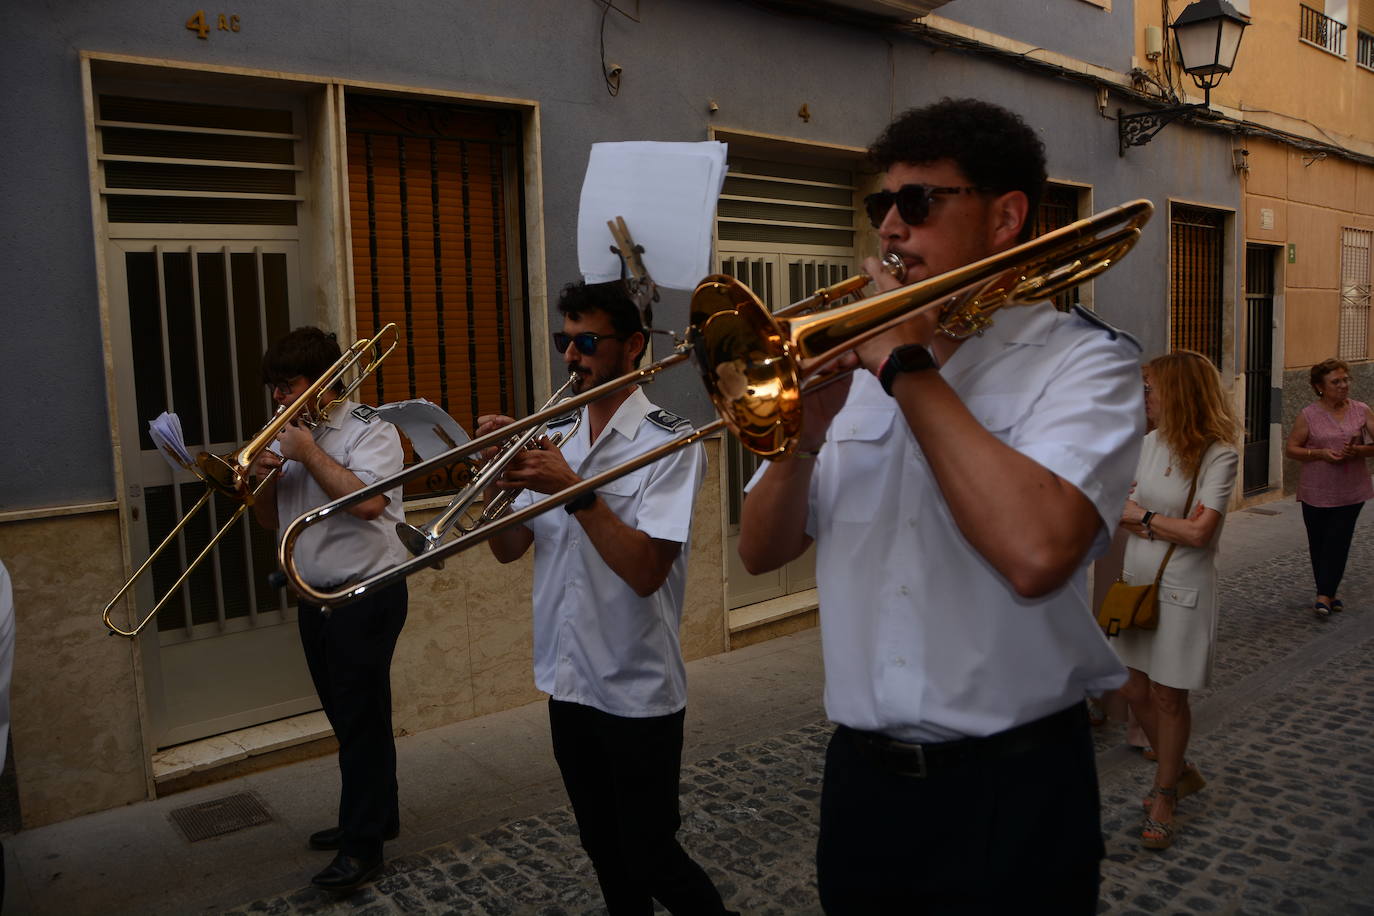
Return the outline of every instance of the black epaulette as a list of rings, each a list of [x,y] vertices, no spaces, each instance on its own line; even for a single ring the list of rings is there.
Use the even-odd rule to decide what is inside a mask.
[[[376,409],[366,405],[359,405],[350,412],[361,421],[369,423],[376,419],[379,413]]]
[[[1102,317],[1080,305],[1076,305],[1069,311],[1074,315],[1106,332],[1112,340],[1123,338],[1132,344],[1139,350],[1143,350],[1142,345],[1133,335],[1106,322]]]
[[[555,428],[567,425],[576,421],[577,417],[577,411],[572,411],[566,414],[558,416],[548,421],[545,425],[549,428]]]
[[[657,409],[646,414],[645,419],[657,426],[670,432],[675,432],[691,427],[690,421],[684,418],[663,409]]]

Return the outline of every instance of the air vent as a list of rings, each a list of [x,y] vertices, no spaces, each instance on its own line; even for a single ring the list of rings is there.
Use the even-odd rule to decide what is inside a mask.
[[[103,177],[102,190],[110,223],[167,223],[295,226],[301,196],[297,193],[299,136],[294,132],[292,111],[203,104],[108,95],[99,96],[99,160]]]

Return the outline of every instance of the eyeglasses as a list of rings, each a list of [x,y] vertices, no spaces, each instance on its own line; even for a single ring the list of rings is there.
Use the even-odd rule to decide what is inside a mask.
[[[879,228],[894,203],[902,220],[910,226],[920,225],[928,217],[931,200],[938,194],[974,193],[991,190],[980,186],[956,186],[942,187],[919,184],[907,184],[895,191],[881,191],[864,197],[864,205],[868,216],[874,228]]]
[[[298,375],[289,379],[268,383],[268,387],[273,394],[279,394],[284,397],[290,395],[295,386],[304,376]]]
[[[600,341],[606,339],[624,341],[628,337],[620,335],[604,335],[591,332],[580,332],[574,335],[570,335],[564,332],[554,332],[552,336],[557,353],[566,353],[570,344],[576,345],[578,351],[584,355],[591,356],[595,355]]]

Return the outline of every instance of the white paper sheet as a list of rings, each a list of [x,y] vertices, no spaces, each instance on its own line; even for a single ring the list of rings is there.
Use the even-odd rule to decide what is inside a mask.
[[[174,413],[164,412],[149,422],[149,433],[159,452],[175,471],[187,470],[197,473],[194,460],[187,449],[182,428],[178,416]]]
[[[668,288],[690,290],[710,271],[711,226],[725,176],[727,145],[717,141],[689,142],[624,141],[593,144],[582,190],[578,226],[579,267],[587,283],[612,281],[621,277],[621,259],[609,249],[614,242],[606,223],[621,215],[636,243],[644,248],[644,265],[657,285]]]
[[[417,456],[425,461],[470,440],[470,436],[457,422],[440,407],[426,399],[421,398],[380,405],[377,410],[382,419],[392,423],[402,430],[410,441]]]

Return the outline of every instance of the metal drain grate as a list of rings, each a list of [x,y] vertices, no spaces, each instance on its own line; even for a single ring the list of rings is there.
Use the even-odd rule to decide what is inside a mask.
[[[248,792],[229,796],[174,810],[170,814],[171,819],[191,843],[271,821],[271,816],[259,801]]]

